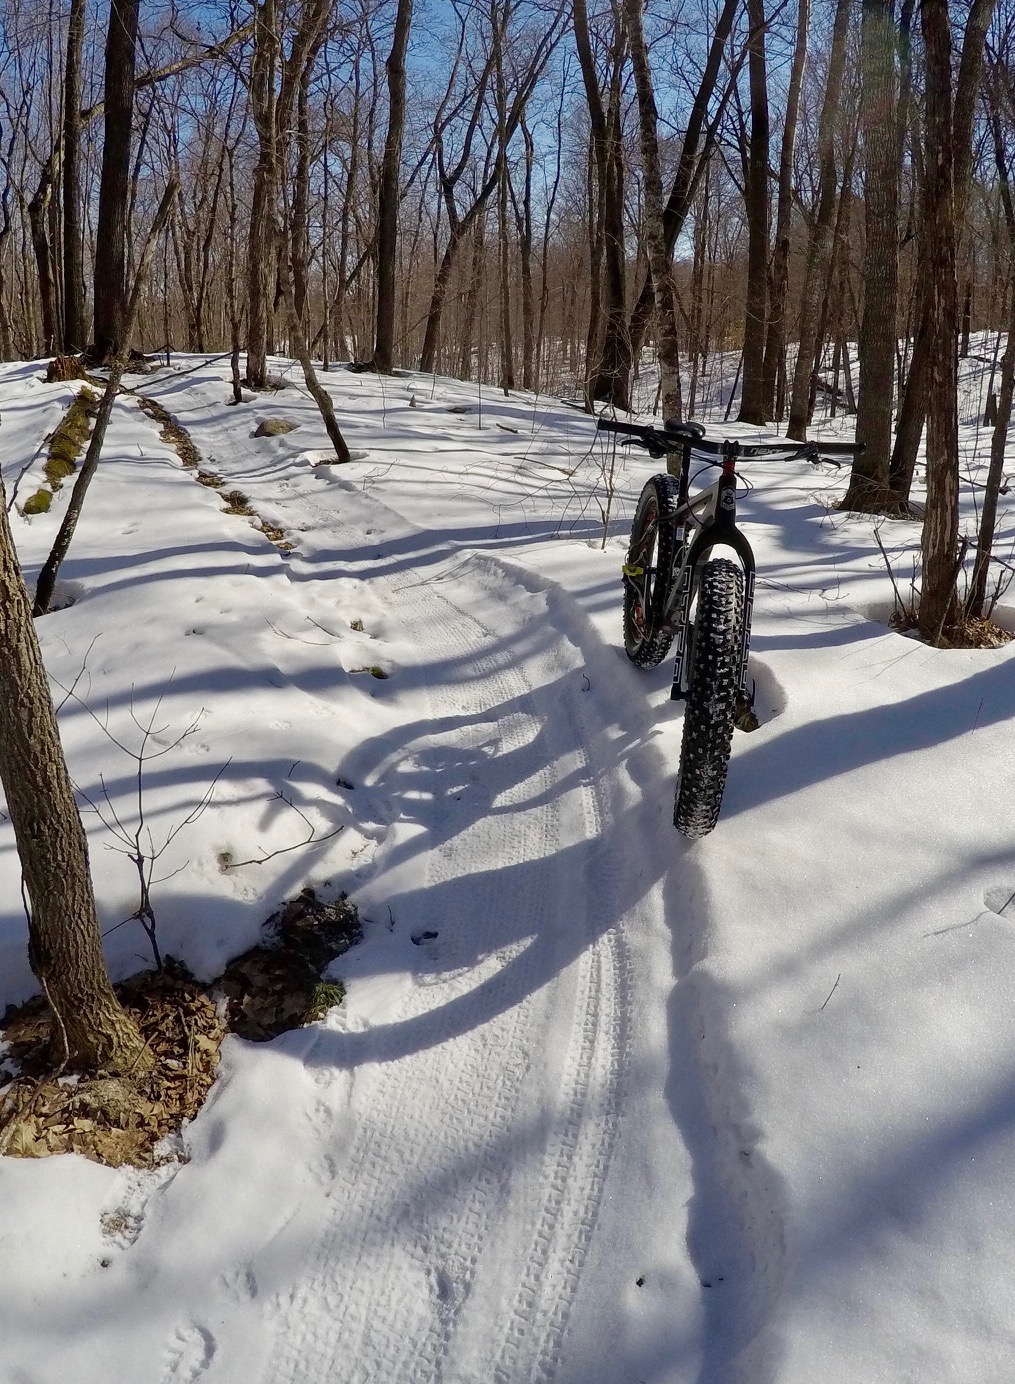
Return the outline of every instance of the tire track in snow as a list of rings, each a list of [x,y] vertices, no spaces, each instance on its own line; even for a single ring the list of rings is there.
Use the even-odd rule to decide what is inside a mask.
[[[411,1018],[462,996],[514,960],[514,985],[526,996],[471,1033],[373,1069],[348,1160],[340,1172],[307,1277],[278,1324],[281,1337],[263,1379],[306,1384],[333,1379],[338,1358],[349,1384],[385,1379],[421,1384],[476,1378],[474,1358],[457,1343],[467,1331],[472,1286],[484,1253],[497,1261],[497,1224],[522,1205],[535,1229],[523,1263],[506,1265],[508,1298],[519,1282],[497,1346],[486,1349],[488,1378],[552,1379],[597,1213],[619,1116],[619,1093],[628,1008],[621,939],[612,932],[593,941],[589,934],[565,973],[537,993],[538,976],[526,977],[526,943],[516,943],[458,974],[417,989],[403,1017]],[[581,926],[566,892],[574,885],[549,866],[528,872],[528,889],[521,894],[509,866],[551,859],[562,843],[559,803],[554,791],[558,758],[580,756],[580,836],[593,843],[600,835],[604,808],[590,771],[582,726],[547,705],[502,653],[469,657],[469,680],[428,694],[436,720],[476,714],[510,705],[513,715],[501,721],[497,759],[522,752],[535,734],[553,730],[536,771],[498,796],[498,805],[522,795],[514,811],[481,816],[428,856],[428,893],[465,874],[473,855],[505,866],[491,876],[483,905],[488,918],[529,915],[544,928]],[[523,1090],[533,1043],[539,1043],[547,1013],[563,999],[573,1017],[549,1141],[535,1171],[518,1178],[504,1154],[515,1129],[532,1115]],[[437,580],[412,591],[436,657],[460,660],[494,633],[437,590]],[[427,1149],[425,1185],[416,1205],[408,1194],[402,1152]],[[433,1094],[424,1120],[413,1098],[422,1086]],[[594,860],[593,889],[607,886]]]
[[[577,972],[572,1008],[574,1019],[562,1072],[559,1108],[538,1174],[525,1189],[511,1188],[515,1206],[523,1194],[532,1204],[533,1236],[518,1274],[520,1280],[498,1347],[490,1356],[482,1375],[500,1382],[553,1377],[603,1191],[619,1116],[619,1091],[627,1033],[629,999],[623,962],[623,939],[618,929],[596,939],[589,935],[570,969]],[[568,717],[567,732],[547,755],[553,764],[569,750],[580,752],[582,839],[594,844],[601,838],[606,809],[588,761],[588,729]],[[542,708],[542,725],[561,726],[559,703]],[[465,1381],[476,1377],[471,1361],[451,1360],[467,1367],[452,1377]],[[459,614],[488,638],[495,633],[459,609]],[[444,1324],[441,1353],[453,1355],[451,1335]],[[569,926],[581,926],[570,899],[565,914]],[[594,869],[597,897],[608,886]],[[411,1377],[422,1381],[444,1377],[435,1371]]]
[[[541,1199],[525,1267],[493,1365],[494,1384],[553,1379],[555,1374],[602,1197],[619,1128],[631,1013],[630,977],[623,927],[619,924],[588,943],[579,956],[579,1003],[564,1065],[561,1111],[540,1172]],[[601,786],[588,761],[587,748],[592,739],[581,700],[569,706],[572,737],[583,749],[582,810],[587,841],[602,842],[610,816]],[[593,896],[609,907],[612,868],[601,847],[594,856],[591,873]]]
[[[531,1000],[510,1007],[485,1025],[482,1043],[470,1035],[373,1068],[347,1163],[340,1171],[309,1274],[280,1323],[282,1338],[266,1369],[265,1381],[331,1381],[339,1352],[350,1380],[437,1380],[500,1193],[500,1150],[507,1139],[526,1068]],[[475,833],[489,837],[484,850],[509,864],[546,855],[554,838],[554,806],[480,822],[430,860],[430,883],[437,885],[465,869]],[[460,715],[464,696],[479,714],[506,704],[524,708],[531,691],[517,670],[485,655],[472,660],[470,682],[445,694]],[[465,994],[525,951],[515,945],[467,972],[417,989],[401,1018],[409,1020]],[[425,621],[430,649],[461,658],[474,641],[463,640],[464,614],[418,586],[416,618]],[[530,711],[513,717],[501,729],[500,755],[524,749],[536,720]],[[406,1201],[406,1168],[417,1150],[427,1150],[427,1187],[420,1207]],[[495,918],[509,909],[536,909],[535,880],[529,899],[503,888],[503,898],[486,898],[486,911]],[[436,1195],[449,1210],[435,1226],[428,1224],[427,1205]],[[552,787],[551,769],[544,765],[536,777],[540,796]],[[419,1089],[432,1092],[428,1119],[420,1119]]]
[[[630,1003],[622,938],[617,930],[600,936],[587,919],[608,882],[593,849],[580,907],[564,895],[575,887],[551,868],[524,872],[529,886],[520,893],[516,879],[483,896],[488,916],[533,916],[533,932],[585,925],[574,959],[540,991],[540,976],[526,960],[527,942],[491,950],[481,961],[415,989],[395,1022],[412,1020],[463,998],[511,964],[513,992],[525,997],[466,1034],[416,1053],[374,1061],[358,1068],[354,1099],[357,1114],[347,1150],[321,1167],[335,1176],[306,1272],[274,1313],[275,1344],[261,1376],[265,1384],[374,1384],[472,1384],[481,1377],[506,1381],[553,1378],[603,1191],[616,1131]],[[597,841],[605,809],[588,760],[589,731],[546,690],[533,688],[521,669],[480,651],[493,633],[437,589],[443,580],[475,560],[460,553],[420,583],[416,573],[373,580],[399,600],[402,623],[424,629],[431,656],[469,670],[452,688],[427,690],[437,718],[477,719],[510,705],[513,714],[497,722],[500,738],[495,760],[520,753],[537,734],[544,735],[543,762],[497,798],[516,809],[468,823],[428,856],[428,892],[466,876],[479,837],[482,857],[504,866],[551,859],[564,843],[556,777],[557,759],[580,758],[578,790],[583,840]],[[533,1048],[542,1042],[548,1013],[566,1007],[572,1017],[557,1093],[541,1153],[516,1172],[504,1154],[516,1126],[527,1124],[534,1107],[524,1088]],[[468,1331],[473,1284],[480,1264],[502,1282],[502,1314],[496,1325],[485,1319],[484,1369],[475,1374],[475,1354],[458,1347]],[[301,495],[292,504],[352,553],[363,545],[356,529]],[[518,1223],[520,1206],[533,1229],[522,1263],[498,1264],[497,1224]],[[503,570],[497,576],[504,595],[532,593]],[[426,1159],[415,1193],[410,1169],[422,1149]],[[345,493],[351,512],[380,505]],[[420,1088],[433,1095],[425,1110],[418,1106]]]

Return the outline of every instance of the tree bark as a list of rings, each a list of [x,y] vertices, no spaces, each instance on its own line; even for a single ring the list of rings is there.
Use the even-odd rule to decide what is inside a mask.
[[[787,435],[792,440],[806,440],[814,366],[818,345],[822,285],[828,271],[838,181],[835,163],[835,131],[841,104],[849,16],[852,0],[837,0],[833,26],[828,72],[819,123],[817,154],[819,166],[818,206],[809,239],[799,313],[798,352],[793,379]]]
[[[81,111],[81,68],[85,21],[85,0],[71,0],[68,27],[64,89],[63,136],[63,290],[64,313],[63,348],[69,352],[82,352],[87,344],[86,334],[81,219],[80,149],[82,128]]]
[[[258,159],[252,175],[247,272],[247,345],[246,378],[251,388],[264,389],[268,384],[267,354],[277,248],[274,241],[276,187],[278,172],[275,84],[280,51],[275,0],[263,0],[257,7],[249,89],[251,113],[258,139]]]
[[[630,373],[632,361],[626,302],[626,266],[623,213],[623,154],[620,131],[619,76],[622,67],[624,38],[620,22],[615,23],[612,79],[609,109],[604,105],[592,49],[586,0],[574,0],[572,8],[575,40],[589,110],[597,202],[595,216],[604,271],[597,304],[602,320],[601,343],[593,356],[594,342],[599,336],[598,323],[590,321],[586,390],[589,402],[599,400],[625,410],[629,408]]]
[[[800,97],[807,55],[807,46],[812,0],[798,0],[797,27],[781,145],[775,237],[770,283],[768,326],[763,372],[763,390],[769,414],[781,420],[782,408],[776,402],[778,382],[785,369],[786,331],[786,302],[788,293],[793,185],[793,166]]]
[[[951,75],[952,46],[947,0],[921,0],[921,16],[926,59],[926,154],[924,232],[926,237],[927,305],[929,336],[927,439],[927,501],[922,540],[923,575],[918,617],[921,634],[935,645],[947,636],[957,614],[956,586],[959,518],[958,493],[957,364],[956,355],[957,302],[955,261],[953,109]]]
[[[663,188],[657,129],[658,117],[644,31],[642,0],[625,0],[625,12],[637,95],[644,189],[645,234],[654,293],[662,418],[681,418],[682,410],[676,294],[670,254],[667,250],[664,222]]]
[[[87,1073],[140,1074],[153,1061],[137,1028],[117,1002],[106,969],[89,870],[87,842],[70,781],[48,683],[4,503],[0,502],[0,775],[20,857],[29,916],[29,960],[54,1013],[54,1061]]]
[[[132,128],[135,88],[135,53],[140,0],[112,0],[105,52],[104,105],[104,137],[96,238],[93,296],[94,304],[93,344],[96,360],[111,360],[124,344],[124,320],[127,309],[127,257]]]
[[[918,276],[922,286],[920,316],[890,466],[890,482],[893,495],[901,501],[908,501],[916,460],[927,412],[932,330],[929,318],[930,306],[927,294],[930,285],[931,267],[924,254],[924,237],[922,233],[918,252]],[[985,40],[997,0],[973,0],[967,20],[955,94],[953,117],[953,182],[954,214],[960,227],[964,221],[971,178],[973,135],[977,96],[979,89]]]
[[[412,20],[412,0],[398,0],[392,44],[386,63],[389,109],[378,196],[377,245],[377,295],[373,365],[378,372],[391,373],[393,366],[396,296],[396,273],[400,188],[401,155],[405,115],[405,58]]]
[[[865,215],[864,292],[859,342],[859,388],[856,438],[866,449],[853,460],[849,486],[842,503],[843,508],[879,513],[889,501],[888,477],[892,438],[898,305],[898,250],[899,152],[896,118],[898,100],[894,0],[863,0],[860,65],[861,69],[860,121]]]
[[[757,425],[768,422],[768,409],[765,395],[764,360],[767,317],[770,199],[768,182],[770,133],[765,46],[764,0],[747,0],[747,11],[751,30],[748,51],[751,105],[745,209],[748,231],[747,281],[745,308],[741,405],[738,420]]]
[[[55,155],[53,155],[41,171],[39,184],[28,206],[32,242],[35,255],[42,315],[43,355],[54,354],[59,342],[59,315],[57,306],[54,256],[47,228],[47,216],[53,188]]]

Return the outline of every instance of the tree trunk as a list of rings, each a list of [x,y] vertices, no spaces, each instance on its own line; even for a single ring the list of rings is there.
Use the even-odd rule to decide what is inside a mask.
[[[69,352],[81,352],[87,346],[85,317],[83,261],[80,211],[81,207],[80,165],[81,159],[81,68],[85,21],[85,0],[71,0],[68,28],[64,91],[62,176],[63,180],[63,246],[64,318],[63,349]]]
[[[112,0],[105,52],[104,105],[104,138],[96,236],[93,296],[94,304],[93,340],[96,360],[111,360],[124,345],[124,319],[127,308],[127,257],[132,128],[135,87],[135,52],[140,0]]]
[[[623,151],[621,142],[619,82],[623,56],[622,24],[615,15],[613,65],[609,110],[604,106],[591,42],[586,0],[574,0],[572,8],[576,46],[589,110],[595,181],[598,199],[595,214],[597,232],[602,231],[597,247],[603,256],[602,297],[595,300],[602,320],[601,346],[597,321],[590,320],[587,384],[588,399],[606,402],[625,410],[629,407],[631,354],[627,320],[623,190]]]
[[[890,467],[891,493],[900,500],[908,500],[928,403],[929,359],[932,333],[928,295],[932,270],[924,252],[924,238],[922,234],[918,253],[918,277],[922,285],[920,323],[916,336]],[[971,177],[973,130],[985,39],[997,0],[973,0],[966,25],[956,87],[952,122],[954,215],[959,226],[964,221]]]
[[[36,261],[42,317],[42,353],[47,356],[55,352],[59,343],[59,317],[57,308],[54,257],[47,229],[47,214],[53,187],[53,156],[41,171],[39,186],[28,206],[32,242]]]
[[[819,168],[818,205],[809,240],[799,312],[798,351],[794,372],[787,435],[791,440],[805,441],[810,415],[810,402],[815,361],[819,344],[819,324],[822,286],[828,271],[838,182],[835,163],[835,130],[840,110],[851,0],[837,0],[833,26],[828,72],[819,123],[817,153]]]
[[[765,397],[764,358],[766,336],[770,201],[768,176],[770,132],[766,65],[764,0],[747,0],[747,10],[751,31],[748,49],[751,104],[745,208],[748,231],[748,246],[741,404],[738,420],[757,425],[768,422],[768,402]]]
[[[987,614],[987,587],[1000,488],[1003,478],[1008,434],[1015,391],[1015,289],[1012,290],[1007,339],[1000,369],[1000,387],[991,441],[991,453],[979,524],[977,549],[966,607],[967,614],[973,618],[980,618]]]
[[[280,289],[287,314],[292,347],[301,365],[307,387],[317,405],[339,463],[348,463],[351,459],[350,452],[336,420],[331,396],[320,384],[310,356],[304,331],[295,303],[289,266],[284,255],[279,258]],[[276,233],[277,243],[282,243],[282,236]]]
[[[474,366],[473,357],[474,329],[478,310],[480,289],[482,283],[485,246],[485,214],[478,218],[472,234],[473,248],[468,290],[466,295],[464,322],[460,340],[459,377],[466,380],[472,379]]]
[[[132,289],[122,322],[122,342],[110,365],[108,381],[100,402],[84,462],[76,479],[68,506],[52,548],[38,578],[33,614],[40,617],[48,612],[59,570],[70,546],[89,486],[97,468],[106,431],[118,391],[129,350],[129,339],[135,325],[142,291],[147,278],[157,240],[168,222],[179,186],[174,176],[167,187],[144,246]]]
[[[379,188],[376,255],[377,295],[373,366],[379,372],[390,373],[393,367],[396,296],[396,272],[400,185],[401,154],[405,115],[405,57],[412,19],[412,0],[398,0],[392,45],[386,64],[389,105],[388,124],[383,155]]]
[[[298,317],[305,330],[309,277],[310,251],[310,172],[311,160],[309,104],[309,89],[313,67],[320,50],[324,35],[320,34],[311,48],[299,79],[296,130],[296,164],[293,181],[290,254],[292,270],[293,299]]]
[[[644,220],[649,262],[654,292],[656,329],[660,379],[660,393],[663,418],[682,418],[682,409],[676,295],[670,255],[667,250],[663,216],[663,192],[657,128],[658,119],[643,23],[642,0],[625,0],[625,11],[637,94],[644,188]]]
[[[973,297],[973,278],[971,273],[966,279],[961,318],[959,353],[960,359],[966,359],[970,353],[970,341]]]
[[[797,32],[788,91],[781,149],[774,252],[772,265],[767,337],[764,362],[764,395],[770,414],[781,421],[783,414],[781,399],[785,389],[779,387],[785,371],[786,329],[786,303],[788,291],[793,184],[793,164],[800,97],[807,54],[807,45],[811,8],[810,0],[798,0]],[[773,410],[772,405],[778,392],[780,399]]]
[[[922,540],[923,571],[918,623],[923,637],[935,644],[947,636],[957,614],[956,587],[959,519],[958,494],[957,364],[956,355],[957,308],[953,172],[954,168],[951,67],[951,37],[947,0],[920,0],[926,60],[926,155],[924,233],[926,237],[927,309],[929,330],[927,474],[927,501]]]
[[[894,0],[863,0],[861,39],[861,87],[860,108],[865,210],[864,292],[859,342],[859,390],[856,438],[866,449],[854,459],[848,491],[842,502],[843,508],[879,513],[889,501],[888,478],[892,439],[898,304],[898,253],[899,149],[896,118],[898,100]]]
[[[709,106],[717,86],[725,50],[740,8],[740,0],[724,0],[710,44],[705,66],[689,115],[677,169],[664,212],[667,251],[671,256],[710,156],[716,131],[739,67],[739,62],[733,63],[727,92],[709,122]],[[630,318],[629,333],[632,359],[639,359],[645,332],[653,305],[653,290],[647,274]]]
[[[496,46],[496,74],[495,89],[496,97],[499,176],[497,209],[498,223],[500,335],[500,382],[505,398],[515,386],[514,373],[514,353],[510,275],[509,192],[507,106],[502,44]]]
[[[87,843],[68,773],[54,708],[4,503],[0,503],[0,776],[18,848],[29,914],[29,959],[54,1014],[54,1061],[88,1073],[139,1074],[153,1061],[136,1026],[122,1010],[111,987],[103,953],[89,869]]]
[[[519,206],[512,184],[510,188],[514,207],[519,246],[522,310],[522,386],[526,391],[536,388],[535,353],[535,318],[532,268],[533,250],[532,177],[535,149],[533,135],[523,120],[521,126],[525,155],[522,200]]]
[[[273,236],[278,170],[275,85],[280,45],[275,0],[262,0],[257,9],[250,86],[251,112],[258,138],[258,160],[253,172],[248,247],[247,282],[247,380],[252,388],[266,388],[268,381],[267,357],[277,249]]]

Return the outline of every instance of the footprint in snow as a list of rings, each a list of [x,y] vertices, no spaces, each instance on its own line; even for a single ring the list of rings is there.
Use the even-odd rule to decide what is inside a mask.
[[[239,1303],[256,1299],[258,1292],[258,1287],[254,1273],[249,1265],[238,1266],[219,1275],[216,1285],[232,1302]]]
[[[159,1384],[194,1384],[206,1371],[212,1362],[216,1349],[215,1339],[209,1331],[195,1324],[189,1324],[176,1330],[165,1355],[165,1364]]]

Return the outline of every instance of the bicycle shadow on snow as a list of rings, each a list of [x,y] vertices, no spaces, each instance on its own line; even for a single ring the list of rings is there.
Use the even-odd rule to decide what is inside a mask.
[[[668,1006],[670,1066],[664,1095],[692,1160],[693,1194],[689,1205],[688,1249],[699,1275],[705,1327],[698,1384],[771,1384],[783,1350],[776,1325],[784,1272],[781,1228],[785,1219],[781,1181],[757,1149],[735,1056],[726,1039],[723,1017],[729,1003],[719,986],[695,968],[704,954],[707,919],[702,907],[708,842],[689,847],[670,826],[672,777],[652,739],[630,734],[603,717],[591,758],[604,784],[621,768],[637,783],[641,796],[614,811],[597,839],[576,842],[537,860],[492,865],[451,879],[405,886],[389,899],[404,957],[410,956],[414,916],[440,916],[456,936],[450,957],[415,957],[424,971],[467,970],[488,955],[492,921],[498,948],[524,942],[524,950],[464,993],[421,1015],[358,1032],[325,1031],[303,1059],[309,1067],[390,1062],[473,1031],[551,981],[600,936],[621,922],[660,880],[672,932],[675,984]],[[362,782],[394,772],[400,782],[390,793],[401,817],[420,830],[392,848],[384,869],[412,869],[413,859],[451,839],[480,815],[511,813],[547,803],[580,783],[580,769],[568,768],[549,790],[537,789],[525,800],[507,802],[506,791],[531,776],[532,761],[551,751],[545,722],[525,745],[498,756],[461,748],[461,737],[522,711],[529,693],[484,712],[406,726],[396,746],[388,734],[362,746],[344,766]],[[588,877],[590,871],[609,876],[609,887],[591,891],[586,916],[562,920],[548,916],[533,930],[530,919],[508,907],[472,932],[478,900],[552,896],[556,879]],[[572,672],[541,691],[561,715],[564,700],[582,696]],[[391,948],[377,948],[376,970],[391,966]],[[681,1211],[673,1206],[675,1235]],[[659,1356],[659,1371],[673,1365]]]
[[[666,1009],[671,1063],[664,1096],[690,1155],[693,1193],[687,1207],[687,1246],[702,1285],[703,1339],[698,1384],[775,1384],[784,1350],[779,1328],[780,1306],[786,1273],[784,1231],[788,1211],[783,1180],[756,1145],[761,1131],[750,1107],[748,1075],[728,1035],[727,1016],[734,1001],[726,988],[704,965],[709,955],[708,865],[721,843],[714,836],[690,843],[672,832],[673,863],[664,880],[663,896],[671,934],[675,983]]]
[[[363,790],[386,798],[386,815],[411,831],[385,849],[382,874],[396,885],[385,898],[395,922],[394,937],[417,975],[467,971],[494,952],[525,945],[500,968],[463,994],[424,1014],[363,1032],[323,1032],[313,1062],[344,1067],[399,1059],[475,1030],[545,986],[600,937],[619,925],[662,875],[666,860],[656,855],[646,869],[623,869],[631,841],[645,838],[653,808],[642,798],[622,802],[611,790],[611,778],[620,767],[636,776],[662,774],[656,749],[642,737],[614,725],[602,727],[590,755],[597,781],[611,803],[600,835],[577,840],[536,857],[505,864],[492,859],[444,880],[413,879],[415,862],[445,846],[481,819],[504,818],[546,807],[581,787],[589,770],[580,763],[564,763],[548,784],[534,780],[533,766],[560,757],[560,745],[553,746],[545,716],[531,739],[497,754],[496,722],[533,712],[528,692],[486,711],[415,722],[366,742],[339,769],[362,785],[380,777],[378,787]],[[571,671],[538,691],[565,716],[564,704],[583,696],[580,672]],[[434,953],[410,943],[421,919],[439,919],[440,949]],[[543,903],[562,897],[561,881],[575,881],[577,898],[589,906],[561,916]],[[372,950],[374,974],[390,970],[394,961],[389,945]],[[523,900],[535,900],[536,917],[517,905]],[[591,880],[597,885],[581,895],[579,884]],[[479,741],[468,748],[457,742],[463,737]],[[493,900],[495,912],[486,914],[483,903]],[[520,796],[517,789],[531,780],[530,791]]]

